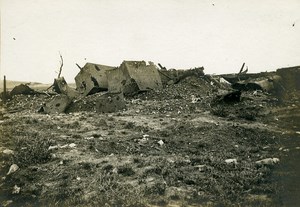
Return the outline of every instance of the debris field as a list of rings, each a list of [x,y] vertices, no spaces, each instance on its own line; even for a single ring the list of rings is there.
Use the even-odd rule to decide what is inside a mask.
[[[186,70],[168,70],[159,64],[159,69],[153,62],[137,61],[125,61],[118,67],[87,63],[75,77],[76,89],[69,86],[63,77],[56,78],[51,88],[34,90],[25,85],[18,86],[10,91],[1,94],[0,137],[0,205],[5,206],[282,206],[282,187],[277,178],[277,169],[281,166],[290,150],[300,150],[300,146],[292,149],[285,148],[284,141],[292,136],[300,137],[299,125],[291,119],[289,125],[283,121],[287,110],[299,112],[300,67],[278,69],[276,72],[253,74],[242,73],[221,75],[205,75],[203,67]]]

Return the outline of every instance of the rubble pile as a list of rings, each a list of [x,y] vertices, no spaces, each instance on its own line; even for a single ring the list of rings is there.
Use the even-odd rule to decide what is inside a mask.
[[[67,113],[72,113],[80,111],[84,111],[95,112],[97,111],[96,107],[97,103],[97,101],[101,96],[105,94],[105,92],[101,92],[86,96],[79,99],[73,100],[73,102],[69,105],[71,106],[67,109]]]
[[[284,140],[291,136],[298,138],[300,131],[297,119],[289,121],[290,116],[299,114],[298,69],[292,69],[292,75],[277,73],[266,73],[262,76],[244,73],[231,75],[205,75],[202,67],[188,70],[168,70],[160,65],[160,70],[154,64],[143,61],[125,61],[118,67],[87,63],[76,77],[76,88],[70,87],[63,77],[56,78],[50,90],[37,91],[33,94],[21,93],[1,102],[0,121],[0,196],[0,206],[186,206],[258,206],[281,206],[278,188],[273,178],[274,169],[285,164],[288,152],[299,153],[300,145],[299,139],[294,139],[295,144],[291,147],[284,144]],[[285,101],[286,107],[280,109],[280,97],[285,97],[286,93],[294,94],[296,99]],[[291,114],[285,115],[285,109],[290,109]],[[236,88],[237,83],[242,87]],[[288,130],[287,125],[293,126]]]
[[[217,90],[218,87],[212,84],[211,83],[210,81],[203,77],[200,77],[190,76],[177,83],[178,84],[167,85],[161,90],[154,90],[150,91],[147,93],[142,93],[135,96],[135,97],[140,98],[144,100],[154,100],[163,101],[171,99],[179,99],[188,100],[193,96],[204,98],[209,96],[212,95],[213,91]]]
[[[28,86],[24,84],[20,84],[19,86],[14,87],[12,91],[10,92],[10,96],[13,96],[21,94],[28,95],[33,95],[37,93],[38,92],[36,92]]]
[[[24,111],[25,110],[29,112],[37,112],[40,108],[42,106],[51,100],[52,97],[49,95],[44,94],[26,95],[20,94],[22,95],[17,95],[12,98],[11,100],[4,104],[3,103],[4,107],[8,110],[8,112]]]
[[[277,105],[279,103],[278,99],[267,93],[262,91],[253,91],[255,92],[246,91],[241,94],[238,101],[235,97],[233,101],[231,98],[227,101],[224,101],[224,97],[229,94],[228,93],[221,95],[217,95],[212,101],[210,107],[210,112],[215,115],[221,117],[227,118],[231,120],[232,119],[240,119],[240,118],[251,121],[257,120],[262,118],[270,112],[268,109],[269,107]],[[233,92],[238,92],[237,90]],[[229,93],[230,95],[233,93]]]
[[[204,68],[196,68],[188,70],[167,70],[161,71],[151,62],[147,63],[144,61],[123,61],[120,67],[107,66],[93,63],[87,63],[82,69],[79,65],[80,71],[75,78],[76,85],[76,89],[70,88],[63,77],[56,78],[52,84],[53,92],[45,93],[48,95],[60,95],[40,103],[40,108],[35,108],[36,111],[47,113],[58,113],[82,111],[113,112],[125,109],[125,102],[124,97],[137,99],[135,98],[158,100],[164,101],[170,99],[181,99],[182,104],[198,101],[207,97],[212,89],[218,88],[214,84],[209,76],[204,76],[203,72]],[[23,84],[12,90],[20,92],[18,94],[27,95],[30,91],[30,95],[34,91],[26,85],[26,91]],[[116,94],[121,94],[117,99],[111,98],[116,96]],[[22,103],[14,103],[14,106],[22,105]],[[168,77],[168,81],[164,81],[163,77]],[[35,93],[38,97],[41,93]],[[109,103],[113,106],[111,109]],[[20,88],[25,90],[19,90]]]
[[[273,93],[280,94],[280,97],[285,97],[288,89],[292,86],[297,87],[299,76],[298,68],[296,67],[285,69],[280,69],[275,72],[258,74],[249,74],[243,73],[235,75],[221,75],[215,76],[205,75],[203,71],[203,67],[186,70],[168,70],[160,65],[161,69],[159,69],[151,62],[147,63],[144,61],[125,61],[118,67],[108,66],[92,63],[88,63],[83,67],[75,78],[76,85],[76,89],[70,88],[63,77],[55,79],[53,85],[53,92],[36,92],[28,86],[23,84],[14,88],[10,93],[14,96],[11,101],[5,104],[8,106],[12,105],[19,110],[27,109],[47,113],[65,113],[86,111],[103,113],[121,111],[131,104],[133,100],[156,101],[160,102],[160,105],[150,105],[146,108],[142,108],[140,112],[151,113],[157,111],[165,113],[170,112],[176,112],[178,113],[207,110],[212,112],[213,114],[225,117],[243,113],[245,108],[249,111],[253,111],[252,115],[245,115],[250,120],[266,112],[261,112],[264,107],[264,100],[259,106],[251,104],[251,100],[254,95],[257,101],[258,96],[269,100],[268,94]],[[290,71],[293,75],[285,75],[282,71]],[[61,96],[51,97],[56,94]],[[274,103],[280,101],[274,99]]]
[[[201,77],[189,76],[191,77],[187,77],[176,84],[167,85],[161,90],[152,90],[145,93],[141,93],[127,99],[132,101],[131,103],[136,104],[138,100],[144,101],[143,104],[151,103],[153,101],[158,104],[150,104],[146,107],[142,107],[138,112],[147,114],[156,113],[164,113],[162,114],[171,113],[179,114],[182,113],[191,113],[189,112],[197,113],[201,111],[209,110],[211,101],[214,95],[217,90],[217,88],[208,81]]]
[[[125,107],[125,102],[123,94],[119,93],[114,94],[112,93],[95,93],[97,94],[90,95],[78,100],[73,101],[68,107],[66,111],[67,113],[71,113],[83,111],[89,112],[108,113],[114,112],[121,111],[126,108]]]

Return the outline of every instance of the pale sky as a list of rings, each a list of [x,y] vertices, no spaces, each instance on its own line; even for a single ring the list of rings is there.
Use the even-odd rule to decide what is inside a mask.
[[[33,81],[47,83],[51,83],[56,76],[60,65],[59,51],[65,60],[62,74],[68,82],[74,82],[74,78],[79,71],[75,64],[83,65],[87,62],[91,62],[113,66],[119,66],[123,60],[143,60],[161,64],[168,68],[186,69],[200,66],[204,66],[206,74],[237,73],[244,61],[248,67],[250,72],[257,72],[274,70],[282,67],[300,65],[300,0],[152,0],[1,0],[1,80],[5,74],[9,80]]]

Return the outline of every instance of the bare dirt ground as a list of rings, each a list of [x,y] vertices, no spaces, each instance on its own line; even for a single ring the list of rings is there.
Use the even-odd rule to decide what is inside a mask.
[[[287,182],[282,178],[291,178],[290,174],[292,163],[285,167],[290,159],[289,155],[300,151],[300,143],[291,142],[291,137],[299,139],[299,115],[299,92],[294,92],[291,99],[283,101],[272,95],[261,91],[243,92],[241,101],[234,103],[221,103],[215,101],[215,97],[222,90],[198,78],[190,77],[177,84],[169,86],[160,91],[151,91],[126,98],[126,109],[120,112],[103,114],[94,112],[94,104],[99,94],[90,95],[80,102],[80,110],[73,109],[64,114],[49,115],[37,113],[40,105],[51,97],[41,94],[33,96],[19,95],[2,107],[0,126],[0,161],[0,206],[7,206],[285,206],[290,195],[285,189]],[[276,158],[280,160],[278,164],[259,164],[255,162],[266,158]],[[13,163],[20,167],[14,173],[8,173]],[[287,111],[291,112],[289,117]]]

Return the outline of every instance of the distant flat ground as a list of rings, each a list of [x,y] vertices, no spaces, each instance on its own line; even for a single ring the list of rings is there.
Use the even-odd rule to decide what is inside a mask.
[[[7,80],[6,82],[6,86],[8,90],[12,90],[15,86],[17,86],[21,84],[26,84],[30,87],[34,89],[41,90],[45,90],[51,86],[53,84],[51,83],[45,83],[31,82],[17,81]],[[3,88],[3,80],[1,80],[0,83],[0,89],[2,92]],[[76,88],[76,84],[74,83],[69,83],[71,84],[67,84],[71,87]]]

